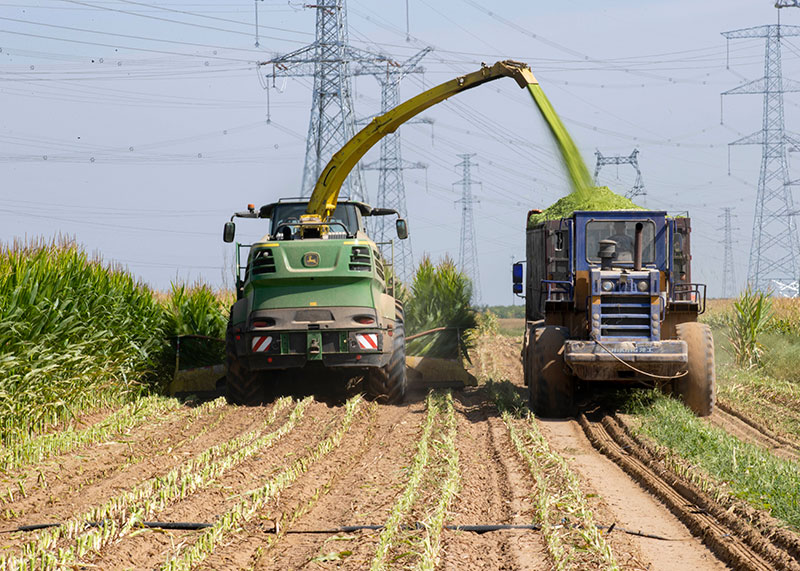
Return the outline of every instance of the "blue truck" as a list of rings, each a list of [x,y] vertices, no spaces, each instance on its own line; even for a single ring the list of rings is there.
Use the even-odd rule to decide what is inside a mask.
[[[530,407],[539,417],[567,417],[575,412],[576,395],[581,388],[607,383],[654,387],[678,397],[699,416],[711,415],[715,402],[715,374],[713,338],[709,327],[696,321],[706,306],[706,285],[691,281],[690,218],[682,216],[670,217],[664,211],[632,210],[576,211],[569,217],[532,223],[539,211],[530,211],[527,220],[525,263],[515,263],[513,270],[514,293],[524,294],[526,302],[526,327],[522,353],[525,383],[529,388]]]

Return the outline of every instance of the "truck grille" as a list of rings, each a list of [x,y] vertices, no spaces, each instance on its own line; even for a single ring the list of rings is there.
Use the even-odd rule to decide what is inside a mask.
[[[257,275],[269,273],[274,273],[276,270],[274,257],[271,249],[261,249],[254,253],[251,263],[251,275]]]
[[[650,321],[651,304],[649,296],[623,295],[605,295],[601,297],[600,312],[601,337],[651,338]]]
[[[371,263],[369,247],[363,246],[354,246],[351,251],[349,267],[350,270],[359,271],[371,271]]]

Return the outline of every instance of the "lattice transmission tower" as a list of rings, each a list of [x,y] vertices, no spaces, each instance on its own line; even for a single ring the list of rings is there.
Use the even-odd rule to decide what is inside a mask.
[[[455,202],[462,206],[462,218],[458,262],[458,269],[471,279],[473,290],[472,303],[477,305],[481,298],[480,285],[480,276],[473,213],[473,204],[480,202],[472,197],[472,186],[482,184],[472,180],[471,168],[476,165],[470,161],[476,154],[462,154],[457,156],[463,160],[456,166],[462,168],[462,179],[453,184],[462,186],[462,197]]]
[[[632,188],[626,194],[627,198],[632,199],[637,196],[645,196],[646,192],[641,171],[638,162],[639,149],[634,149],[630,155],[626,156],[619,155],[609,156],[605,156],[597,149],[595,153],[597,159],[594,174],[594,180],[596,185],[600,170],[603,166],[628,164],[632,166],[636,173],[636,177]]]
[[[400,133],[396,131],[383,137],[380,142],[380,155],[377,161],[362,165],[364,170],[378,170],[378,192],[375,206],[396,209],[402,218],[407,216],[406,198],[403,171],[407,169],[428,168],[424,163],[404,161],[402,157]],[[361,63],[355,68],[358,74],[371,73],[381,85],[381,114],[386,113],[400,103],[399,88],[402,79],[410,73],[421,73],[425,70],[419,66],[421,59],[433,48],[427,47],[402,63],[391,62],[381,63]],[[414,267],[411,240],[395,240],[393,248],[393,267],[396,274],[402,281],[407,282],[413,277]],[[379,217],[373,220],[372,234],[377,242],[388,242],[394,237],[394,228],[393,219],[389,217]],[[409,121],[404,124],[429,121],[423,119]]]
[[[727,91],[721,95],[752,94],[763,94],[763,108],[762,129],[735,141],[729,145],[760,145],[762,149],[761,166],[758,185],[748,269],[748,283],[760,291],[775,290],[779,292],[796,291],[800,274],[800,252],[791,185],[796,183],[790,179],[787,158],[787,146],[800,147],[800,136],[786,131],[784,121],[783,93],[800,91],[800,83],[782,78],[781,57],[781,37],[800,36],[800,27],[780,25],[780,11],[777,25],[767,25],[725,32],[721,34],[728,39],[765,38],[765,53],[764,76]],[[797,0],[780,0],[775,4],[775,8],[798,7]]]
[[[356,132],[352,98],[352,75],[351,64],[388,62],[389,58],[352,47],[349,43],[345,0],[318,0],[315,4],[306,6],[316,9],[316,34],[314,43],[260,64],[265,65],[271,64],[273,83],[278,76],[298,77],[313,76],[314,84],[301,191],[301,196],[309,196],[322,170],[334,153],[342,147]],[[354,200],[369,200],[358,164],[343,185],[342,194]]]
[[[723,218],[723,245],[724,249],[723,264],[723,298],[729,298],[734,297],[737,292],[734,263],[733,246],[734,243],[733,236],[732,218],[736,216],[732,214],[732,207],[725,207],[719,217]]]

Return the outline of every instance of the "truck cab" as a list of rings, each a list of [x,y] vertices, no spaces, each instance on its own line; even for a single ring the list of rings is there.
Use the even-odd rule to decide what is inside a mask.
[[[577,211],[567,218],[531,224],[527,230],[525,299],[527,327],[524,347],[526,379],[532,391],[532,404],[543,413],[562,413],[570,408],[575,387],[596,381],[610,381],[666,387],[684,398],[700,414],[708,414],[713,406],[713,372],[693,381],[693,385],[703,385],[697,390],[688,390],[693,353],[703,352],[702,360],[708,357],[710,332],[696,321],[705,308],[705,284],[691,283],[690,222],[689,217],[669,217],[665,211],[629,210],[606,211]],[[563,390],[544,388],[549,382],[540,371],[549,365],[548,371]],[[515,270],[517,289],[521,289],[521,267]],[[713,345],[709,357],[713,363]]]

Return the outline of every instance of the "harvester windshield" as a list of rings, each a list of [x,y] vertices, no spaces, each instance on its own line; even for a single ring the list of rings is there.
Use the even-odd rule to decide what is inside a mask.
[[[301,215],[306,214],[307,202],[299,202],[297,203],[279,203],[275,205],[272,215],[272,219],[271,234],[275,236],[280,228],[290,226],[295,233],[297,226],[291,226],[296,224],[300,221]],[[332,223],[338,222],[346,228],[347,234],[351,236],[355,235],[358,229],[358,217],[355,204],[338,204],[331,217],[329,222]],[[335,231],[340,231],[342,227],[337,224],[333,227]]]

